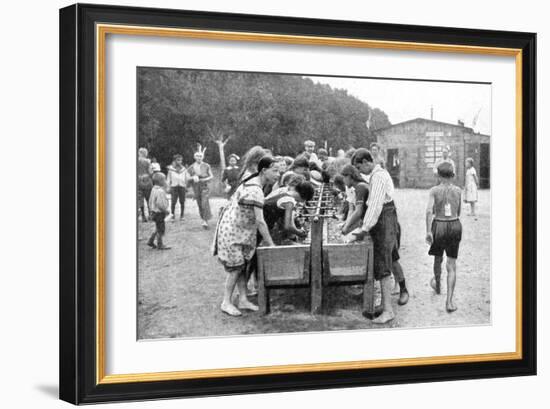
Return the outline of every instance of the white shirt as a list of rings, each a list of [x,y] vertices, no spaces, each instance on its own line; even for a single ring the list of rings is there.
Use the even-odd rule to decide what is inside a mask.
[[[354,187],[348,187],[346,186],[345,188],[346,200],[348,202],[354,205],[355,205],[356,199],[355,191]]]
[[[370,176],[370,190],[367,202],[367,210],[364,217],[362,229],[367,232],[375,226],[381,213],[384,204],[392,201],[394,196],[394,187],[392,179],[388,172],[377,164],[374,168]]]
[[[167,183],[169,187],[175,187],[179,186],[184,187],[186,186],[187,173],[185,167],[182,167],[178,170],[172,166],[168,166],[168,170]]]

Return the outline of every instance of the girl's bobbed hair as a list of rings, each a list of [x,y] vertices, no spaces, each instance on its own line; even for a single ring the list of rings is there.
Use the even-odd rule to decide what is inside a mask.
[[[259,174],[264,169],[270,168],[276,162],[274,158],[271,156],[267,155],[262,157],[258,163],[257,168],[257,173]]]

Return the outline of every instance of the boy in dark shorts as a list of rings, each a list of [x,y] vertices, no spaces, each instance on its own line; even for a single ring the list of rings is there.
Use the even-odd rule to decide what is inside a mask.
[[[447,293],[446,308],[447,312],[454,312],[457,308],[454,303],[453,298],[456,279],[456,264],[462,233],[462,226],[459,218],[461,210],[461,189],[451,183],[454,173],[453,165],[445,161],[436,168],[440,184],[430,189],[429,198],[426,214],[426,242],[430,244],[429,255],[435,256],[433,268],[434,276],[429,283],[438,295],[441,291],[441,267],[443,259],[443,253],[446,253],[447,259],[446,265],[447,271]]]
[[[153,185],[149,201],[149,208],[152,215],[152,219],[155,223],[156,227],[154,232],[147,243],[150,247],[162,250],[171,249],[163,244],[163,237],[165,233],[165,219],[168,214],[169,202],[165,188],[166,186],[166,177],[162,172],[158,172],[152,175]],[[157,244],[155,244],[155,237],[157,240]]]

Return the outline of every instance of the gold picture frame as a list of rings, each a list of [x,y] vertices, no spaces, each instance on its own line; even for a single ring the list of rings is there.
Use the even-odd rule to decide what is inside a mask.
[[[525,254],[526,241],[535,237],[535,225],[528,222],[534,215],[533,203],[528,200],[534,196],[534,185],[524,183],[533,179],[533,167],[524,165],[526,159],[534,161],[532,147],[535,141],[533,122],[535,105],[533,90],[535,36],[527,33],[489,33],[480,31],[470,32],[453,29],[430,30],[420,27],[411,27],[400,34],[401,39],[393,39],[392,25],[377,25],[378,38],[368,38],[373,29],[368,23],[355,23],[355,37],[343,37],[339,26],[327,21],[315,21],[315,35],[294,33],[305,20],[298,19],[270,18],[270,29],[263,32],[238,26],[234,15],[213,16],[209,27],[196,27],[208,13],[176,11],[169,25],[159,10],[76,5],[61,10],[61,74],[65,79],[71,70],[75,81],[62,83],[61,97],[62,117],[61,143],[77,147],[81,138],[87,138],[85,144],[94,147],[95,156],[86,151],[61,152],[62,168],[74,173],[72,183],[62,183],[62,196],[77,198],[72,201],[76,215],[83,206],[78,197],[78,176],[84,174],[94,180],[95,212],[84,215],[94,222],[93,246],[94,262],[93,272],[87,269],[86,280],[78,277],[86,272],[67,267],[82,252],[76,243],[70,258],[61,268],[62,289],[61,294],[62,321],[61,330],[61,398],[74,403],[226,393],[239,390],[233,386],[220,384],[213,392],[206,388],[206,384],[229,378],[241,381],[247,391],[293,389],[286,384],[278,389],[276,380],[267,388],[261,377],[296,377],[296,390],[307,375],[319,374],[318,387],[334,386],[334,373],[344,373],[350,378],[349,384],[377,384],[376,377],[385,371],[401,368],[402,372],[395,372],[395,380],[419,366],[441,367],[446,379],[455,379],[463,375],[462,371],[478,372],[491,371],[496,376],[534,372],[534,307],[533,296],[535,258],[532,250]],[[105,336],[105,191],[106,169],[105,162],[106,130],[105,45],[107,37],[113,35],[146,36],[289,44],[491,55],[515,57],[516,71],[516,253],[516,346],[514,352],[365,361],[325,362],[310,364],[248,367],[149,373],[107,374],[105,370],[106,349]],[[85,108],[78,105],[94,99],[94,133],[79,131],[79,116],[92,111],[89,102]],[[77,226],[62,220],[62,241],[74,239]],[[67,155],[72,155],[70,163],[78,162],[79,155],[88,155],[81,162],[92,169],[77,171],[67,165]],[[257,16],[240,16],[239,21],[244,18],[249,26],[257,27],[268,23]],[[84,282],[91,283],[92,278],[95,289],[79,296],[67,297],[69,290],[78,295]],[[94,315],[76,323],[84,310],[89,311],[93,304]],[[153,386],[163,382],[172,382],[171,392]],[[451,32],[463,41],[451,44],[445,37]],[[189,386],[189,381],[204,380],[205,384]],[[422,33],[430,41],[417,41],[418,33]],[[77,58],[79,52],[86,57],[94,56],[83,62]],[[86,325],[87,331],[73,331],[80,325]],[[71,341],[80,346],[63,349]],[[146,392],[140,392],[140,385],[147,385]],[[350,372],[362,375],[357,380]]]

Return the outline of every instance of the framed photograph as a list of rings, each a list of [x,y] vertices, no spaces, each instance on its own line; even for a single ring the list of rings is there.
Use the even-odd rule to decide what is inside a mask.
[[[530,33],[92,5],[75,5],[60,9],[60,398],[73,404],[245,393],[301,390],[536,374],[536,34]]]

